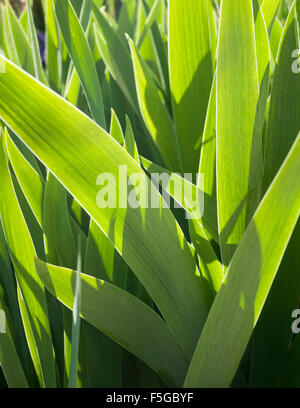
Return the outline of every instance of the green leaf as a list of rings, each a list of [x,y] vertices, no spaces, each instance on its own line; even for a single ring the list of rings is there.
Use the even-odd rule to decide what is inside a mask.
[[[264,0],[262,3],[261,7],[262,11],[266,24],[267,28],[269,31],[269,33],[272,28],[273,23],[281,0]]]
[[[100,189],[96,184],[99,174],[109,173],[116,178],[116,186],[121,187],[127,184],[119,165],[127,166],[127,177],[137,176],[148,191],[152,189],[150,182],[145,174],[138,165],[118,143],[94,122],[71,105],[27,75],[2,56],[0,57],[6,64],[6,74],[0,77],[0,90],[2,97],[0,101],[0,116],[4,120],[69,191],[96,222],[110,239],[151,296],[188,355],[192,354],[198,337],[207,315],[207,307],[202,295],[201,284],[201,277],[197,276],[195,262],[182,232],[169,209],[161,207],[161,198],[153,185],[152,196],[160,208],[122,208],[127,202],[127,193],[123,189],[115,191],[114,186],[109,186],[112,199],[116,198],[117,208],[98,208],[97,197]]]
[[[253,335],[251,351],[250,387],[276,387],[282,375],[282,365],[288,352],[293,337],[291,315],[292,311],[299,307],[300,280],[299,273],[300,263],[296,254],[299,250],[300,230],[300,222],[298,221],[282,260],[274,282]]]
[[[298,49],[298,39],[296,34],[295,5],[295,0],[284,28],[277,56],[275,71],[270,103],[270,107],[266,142],[264,180],[264,189],[267,189],[289,151],[299,131],[300,106],[298,102],[298,96],[300,93],[300,84],[299,75],[293,71],[292,63],[294,62],[292,55],[293,50]]]
[[[125,138],[124,149],[133,157],[136,162],[140,165],[140,161],[139,154],[135,140],[132,127],[129,119],[127,115],[126,118],[126,127]]]
[[[9,157],[11,163],[14,171],[24,195],[28,202],[40,226],[42,226],[42,212],[43,204],[44,186],[44,182],[40,175],[36,171],[29,163],[24,157],[12,140],[8,134],[7,141],[7,150]]]
[[[82,376],[80,376],[83,386],[100,387],[113,387],[122,385],[121,378],[121,374],[122,354],[121,347],[104,334],[97,330],[87,322],[83,320],[81,332],[80,356]],[[90,224],[84,269],[84,273],[91,276],[109,281],[122,288],[125,288],[126,276],[126,264],[114,247],[112,243],[96,223],[92,220]]]
[[[40,374],[39,379],[42,386],[55,386],[56,381],[54,368],[52,348],[45,295],[42,285],[35,270],[34,263],[34,258],[36,254],[33,243],[16,195],[8,165],[7,156],[4,149],[4,140],[1,140],[0,156],[0,172],[2,191],[7,200],[0,200],[0,210],[2,223],[10,254],[25,303],[27,308],[30,321],[30,325],[33,332],[38,359],[34,359],[34,363],[37,370]],[[32,357],[36,352],[31,350]]]
[[[14,50],[13,51],[17,56],[17,63],[24,69],[31,74],[34,74],[33,56],[31,46],[26,34],[23,29],[16,15],[11,6],[10,2],[7,2],[5,12],[6,10],[6,22],[8,29],[8,34],[11,38],[12,46]]]
[[[182,0],[169,0],[169,48],[170,80],[174,115],[179,147],[182,156],[183,168],[185,172],[195,173],[198,169],[200,149],[206,114],[215,67],[216,36],[215,27],[210,24],[213,10],[210,0],[189,0],[188,6],[183,7]]]
[[[22,324],[19,308],[16,290],[16,283],[14,273],[9,255],[8,250],[5,239],[3,229],[0,222],[0,285],[3,289],[5,294],[5,299],[3,299],[10,311],[14,324],[14,339],[20,353],[20,355],[23,361],[26,361],[26,369],[28,372],[28,359],[30,359],[28,352],[26,340]]]
[[[193,243],[200,259],[200,265],[201,269],[205,274],[210,283],[214,293],[218,292],[221,286],[224,276],[224,269],[219,261],[206,233],[205,230],[197,218],[191,219],[189,224],[191,237]]]
[[[27,35],[30,35],[29,29],[29,25],[28,16],[26,8],[21,12],[21,14],[19,16],[19,21]]]
[[[96,22],[94,26],[94,31],[96,42],[102,57],[111,75],[115,79],[135,111],[138,112],[138,106],[135,88],[133,70],[129,52],[125,47],[124,43],[120,39],[108,22],[102,12],[101,13],[95,5],[93,7],[93,12]]]
[[[197,186],[187,179],[182,178],[178,173],[174,173],[140,156],[142,165],[153,178],[154,181],[159,183],[165,192],[166,191],[187,213],[192,213],[193,217],[200,218],[203,211],[207,213],[207,220],[209,217],[212,221],[216,216],[216,207],[208,205],[204,207],[202,198],[203,196],[203,185]],[[191,201],[197,199],[193,209]],[[194,208],[198,206],[198,208]]]
[[[45,190],[43,212],[43,225],[45,248],[48,262],[58,265],[72,268],[76,268],[77,262],[77,252],[67,208],[67,198],[65,189],[53,175],[49,171],[48,175]],[[64,336],[64,345],[65,365],[66,369],[65,376],[65,386],[69,380],[72,348],[71,343],[72,317],[71,313],[65,308],[63,308]]]
[[[77,256],[77,252],[68,214],[66,192],[64,188],[54,176],[49,172],[45,189],[43,212],[43,228],[45,239],[45,245],[48,262],[62,266],[73,268],[76,268]]]
[[[45,38],[46,36],[46,53],[45,51],[46,58],[47,74],[49,83],[52,89],[58,91],[61,87],[61,61],[60,46],[61,42],[60,35],[55,16],[54,7],[52,0],[45,0],[46,5],[45,8],[45,24],[47,28]]]
[[[152,32],[151,28],[145,31],[145,36],[142,42],[139,47],[137,43],[139,38],[143,33],[144,28],[147,22],[148,14],[150,10],[145,0],[141,0],[137,5],[137,11],[136,9],[137,18],[137,23],[134,36],[135,40],[133,39],[139,52],[143,59],[147,64],[152,74],[157,81],[159,80],[158,72],[155,55],[155,51],[153,46],[153,42],[151,36],[151,32]],[[124,36],[129,36],[126,32]]]
[[[212,87],[207,113],[202,142],[199,169],[199,173],[204,175],[203,185],[204,195],[204,210],[201,222],[206,231],[207,235],[212,237],[217,242],[219,241],[218,232],[217,207],[216,180],[216,77],[215,75]]]
[[[98,123],[105,127],[105,120],[102,96],[96,69],[91,51],[83,30],[74,10],[68,0],[63,0],[59,1],[55,0],[55,12],[65,42],[85,92],[92,115],[97,122]]]
[[[122,147],[124,143],[124,137],[122,129],[119,121],[113,109],[112,110],[111,115],[110,134]]]
[[[245,231],[247,224],[253,213],[260,199],[260,189],[262,173],[262,144],[260,130],[257,126],[256,121],[257,106],[259,94],[259,88],[256,53],[255,34],[253,20],[252,0],[247,0],[242,3],[225,0],[222,2],[221,13],[218,52],[217,81],[217,184],[218,220],[221,250],[223,264],[228,266],[231,258]]]
[[[155,0],[146,20],[142,31],[136,39],[136,45],[138,49],[140,48],[146,36],[152,25],[156,19],[159,13],[161,5],[161,0]]]
[[[86,321],[82,320],[79,356],[81,367],[79,376],[82,386],[97,387],[122,387],[122,349],[119,345]],[[113,244],[93,220],[91,220],[89,230],[86,254],[84,268],[84,273],[97,278],[108,280],[121,288],[125,288],[127,269],[127,265],[116,250]],[[124,139],[122,130],[116,115],[112,109],[110,133],[119,144],[123,145]]]
[[[186,357],[164,321],[151,309],[133,296],[115,286],[87,275],[81,274],[81,316],[131,352],[135,354],[153,368],[168,384],[181,386],[187,363]],[[39,275],[47,289],[69,308],[73,308],[76,272],[47,264],[37,260],[36,265]]]
[[[136,4],[135,0],[126,0],[126,2],[122,2],[121,10],[120,13],[118,21],[118,34],[123,36],[126,32],[127,33],[131,36],[133,36],[134,30],[136,23]]]
[[[153,68],[157,67],[161,83],[162,88],[168,101],[171,105],[169,73],[168,57],[167,42],[165,32],[161,28],[159,24],[159,16],[157,16],[156,20],[153,21],[147,38],[150,42],[149,47],[150,45],[152,50],[153,56],[153,61],[149,61]],[[163,13],[167,15],[168,14],[164,11],[166,7],[164,3],[165,2],[161,2],[161,19],[162,19]],[[145,1],[138,4],[143,4],[145,9],[148,10],[149,8]],[[142,30],[143,25],[141,19],[140,21],[141,26],[140,29]],[[140,50],[141,51],[145,43],[145,40]],[[162,25],[164,23],[162,20]],[[141,52],[142,56],[144,54]],[[156,65],[153,63],[156,62]]]
[[[236,371],[269,292],[279,266],[294,228],[300,215],[300,191],[297,184],[300,170],[300,133],[289,154],[261,203],[247,229],[232,259],[221,287],[216,297],[201,335],[187,375],[185,386],[190,387],[229,387]]]
[[[81,278],[80,271],[82,270],[82,266],[81,253],[79,252],[78,254],[76,279],[74,300],[73,309],[72,332],[71,353],[71,357],[69,373],[69,382],[68,384],[69,388],[76,388],[77,384],[78,359],[79,350],[80,332],[80,321],[81,299]],[[77,247],[80,247],[80,242],[79,242]],[[80,241],[80,235],[77,239]]]
[[[93,0],[86,0],[82,2],[82,3],[79,20],[80,20],[80,24],[85,32],[88,28],[90,23],[92,8]]]
[[[31,8],[28,0],[26,0],[26,6],[28,17],[29,28],[32,47],[33,62],[34,66],[35,77],[39,80],[44,83],[46,83],[46,79],[42,64],[39,47],[36,30],[35,27]]]
[[[0,364],[4,373],[5,378],[9,387],[12,388],[28,388],[28,383],[24,372],[14,343],[9,325],[7,320],[9,319],[10,321],[8,309],[4,302],[4,297],[3,290],[0,283],[0,311],[1,315],[0,317],[1,321],[0,323],[1,327],[0,334]],[[2,332],[3,327],[4,325],[5,333]],[[5,319],[3,323],[2,319]]]
[[[272,31],[270,37],[270,45],[274,62],[275,63],[276,62],[276,58],[279,46],[283,31],[283,28],[281,23],[279,19],[276,18],[273,25]]]
[[[295,256],[298,250],[300,235],[300,224],[298,223],[291,238],[265,306],[253,336],[251,373],[250,371],[250,384],[254,386],[276,386],[281,372],[281,363],[289,347],[292,337],[292,332],[290,326],[290,312],[299,305],[300,281],[299,272],[300,264],[299,257]],[[300,92],[300,83],[298,75],[292,71],[290,55],[292,50],[297,48],[297,39],[295,23],[295,2],[294,2],[285,26],[281,41],[276,65],[271,98],[266,144],[264,181],[265,189],[269,186],[293,144],[299,131],[299,124],[300,110],[297,96]]]
[[[0,285],[3,289],[5,294],[3,300],[9,310],[13,323],[11,328],[12,332],[12,337],[27,376],[30,378],[33,370],[33,367],[25,335],[20,312],[16,289],[17,287],[14,273],[8,251],[1,222],[0,223]],[[34,385],[32,381],[30,385]]]
[[[134,43],[129,38],[129,41],[134,68],[135,79],[140,109],[142,115],[145,123],[154,142],[158,148],[168,168],[174,171],[183,171],[180,154],[178,148],[177,140],[174,126],[170,115],[165,104],[160,96],[154,81],[152,78],[149,70],[136,49]]]
[[[267,102],[269,94],[270,64],[271,53],[270,48],[267,29],[261,9],[257,0],[254,0],[253,5],[254,16],[255,24],[255,38],[256,46],[257,68],[259,88],[259,96],[256,109],[256,127],[255,131],[259,136],[261,143],[261,136],[263,128],[265,122]]]

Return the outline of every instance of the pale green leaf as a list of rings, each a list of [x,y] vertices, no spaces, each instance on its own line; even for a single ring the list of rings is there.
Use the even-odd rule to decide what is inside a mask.
[[[242,3],[222,0],[218,53],[217,78],[217,184],[218,220],[221,250],[223,263],[228,266],[231,258],[245,231],[247,224],[260,199],[260,189],[262,174],[262,143],[260,130],[256,125],[256,119],[259,89],[255,36],[253,20],[252,0],[246,0]]]
[[[210,24],[213,10],[210,0],[189,0],[188,6],[183,6],[182,0],[169,0],[169,51],[170,79],[173,108],[179,147],[182,156],[183,168],[185,172],[196,172],[198,168],[200,149],[206,114],[215,67],[215,27]]]
[[[99,280],[87,275],[81,274],[81,316],[89,322],[150,365],[168,384],[181,386],[187,363],[187,359],[164,321],[151,309],[140,301],[126,292],[102,280]],[[46,264],[38,260],[36,266],[42,281],[49,291],[59,299],[69,308],[73,308],[76,272]]]
[[[186,387],[229,387],[231,383],[267,297],[294,228],[300,214],[300,191],[297,184],[300,170],[300,133],[297,139],[280,170],[261,203],[247,229],[237,249],[227,270],[225,278],[211,309],[190,366],[185,383]]]
[[[6,74],[0,77],[0,91],[3,96],[0,102],[0,116],[33,151],[42,162],[49,168],[86,210],[110,239],[156,303],[174,333],[188,354],[191,355],[207,314],[207,306],[202,296],[201,279],[196,273],[196,265],[182,232],[169,209],[161,209],[161,199],[154,185],[152,195],[158,203],[159,208],[144,209],[122,208],[128,197],[126,191],[110,187],[112,199],[121,200],[121,204],[114,208],[98,208],[97,199],[100,187],[96,185],[99,174],[109,173],[116,177],[116,186],[125,186],[122,171],[120,176],[120,164],[127,167],[127,176],[137,175],[150,192],[153,187],[139,166],[118,143],[94,122],[61,98],[27,75],[3,57],[0,56],[6,63]]]

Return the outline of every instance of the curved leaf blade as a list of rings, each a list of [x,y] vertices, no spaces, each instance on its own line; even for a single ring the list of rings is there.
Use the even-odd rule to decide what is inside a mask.
[[[261,203],[247,229],[235,253],[229,266],[221,288],[218,293],[211,309],[190,366],[185,383],[186,387],[229,387],[236,371],[269,292],[292,233],[300,214],[300,191],[297,184],[300,171],[300,133],[289,154]]]
[[[148,364],[170,384],[179,386],[182,382],[187,363],[186,357],[164,321],[151,309],[136,298],[119,288],[106,282],[81,273],[81,316]],[[73,308],[76,276],[78,272],[50,265],[37,260],[36,265],[39,275],[47,289],[69,308]]]
[[[67,102],[19,69],[1,55],[6,64],[6,74],[0,77],[0,89],[2,96],[0,103],[0,116],[33,151],[36,155],[55,175],[87,211],[110,239],[156,303],[173,331],[188,354],[192,354],[198,337],[207,315],[207,307],[202,295],[200,277],[196,275],[196,265],[183,234],[169,209],[154,208],[136,209],[130,207],[122,208],[128,197],[126,191],[112,188],[113,197],[119,202],[118,208],[99,208],[96,201],[99,189],[96,183],[99,174],[112,174],[116,179],[116,186],[127,185],[119,165],[126,166],[127,176],[138,175],[150,192],[152,188],[150,182],[140,167],[118,143],[93,121]],[[161,208],[161,198],[154,186],[153,195]]]

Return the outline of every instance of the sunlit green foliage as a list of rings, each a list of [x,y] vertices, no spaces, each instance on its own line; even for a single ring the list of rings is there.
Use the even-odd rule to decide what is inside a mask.
[[[0,319],[0,387],[300,387],[300,334],[292,329],[300,299],[300,125],[299,0],[131,0],[113,1],[91,0],[27,0],[24,10],[0,0]],[[148,203],[148,195],[131,180],[136,176],[152,193],[158,205],[138,208],[121,205],[128,198],[124,186],[129,179],[136,201]],[[117,205],[99,208],[100,174],[110,174],[122,188],[115,190],[109,185],[106,193]],[[186,188],[197,197],[204,197],[204,211],[200,214],[193,208],[186,191],[181,195],[182,183],[189,173],[195,175]],[[154,186],[151,175],[164,172],[168,183]],[[123,179],[119,166],[126,166],[127,178]],[[177,204],[166,208],[165,197]]]

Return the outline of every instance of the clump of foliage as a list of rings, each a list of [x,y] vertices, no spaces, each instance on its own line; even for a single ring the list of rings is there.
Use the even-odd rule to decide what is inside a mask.
[[[0,217],[0,308],[5,319],[0,336],[0,384],[4,387],[163,387],[167,386],[214,387],[300,387],[300,335],[292,330],[293,312],[299,308],[300,288],[299,260],[300,84],[298,53],[300,8],[299,0],[187,0],[125,0],[118,2],[95,0],[42,0],[42,24],[28,0],[25,9],[17,15],[8,1],[0,3]],[[147,186],[152,186],[150,175],[165,172],[175,183],[155,187],[160,208],[98,208],[98,174],[111,173],[120,184],[119,166],[127,166],[128,179],[136,173]],[[195,209],[175,188],[188,173],[205,175],[189,184],[194,195],[204,197],[204,212],[195,217]],[[181,208],[165,208],[163,195],[168,194]],[[143,191],[133,184],[140,201],[145,199]],[[108,195],[124,196],[108,187]]]

